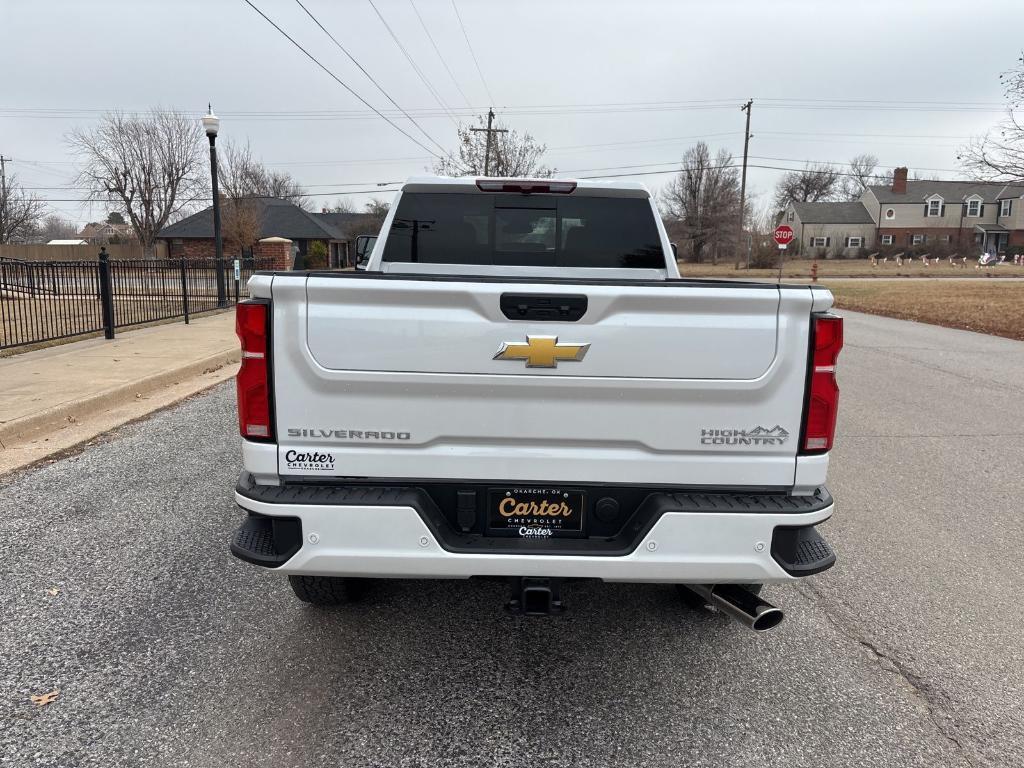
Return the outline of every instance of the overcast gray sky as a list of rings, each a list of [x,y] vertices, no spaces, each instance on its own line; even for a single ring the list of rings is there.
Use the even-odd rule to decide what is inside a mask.
[[[575,0],[455,1],[484,78],[478,73],[451,0],[372,0],[413,60],[458,120],[485,111],[492,100],[500,119],[548,144],[547,162],[570,175],[648,173],[637,177],[656,190],[670,177],[649,172],[667,169],[696,139],[742,154],[742,101],[754,98],[751,164],[797,167],[806,160],[843,161],[860,152],[873,152],[885,166],[904,164],[924,175],[955,176],[957,146],[999,120],[1003,98],[997,77],[1021,55],[1022,0],[891,0],[604,2]],[[67,186],[75,170],[64,139],[71,127],[93,123],[105,109],[139,110],[162,105],[201,114],[209,100],[222,118],[221,137],[247,140],[266,163],[289,171],[312,192],[326,192],[317,202],[334,202],[339,190],[363,190],[425,171],[432,159],[425,151],[370,112],[241,0],[0,0],[0,153],[14,159],[7,167],[61,212],[79,221],[99,216],[101,210],[66,200],[83,196]],[[455,149],[454,124],[400,51],[368,0],[302,0],[306,6],[406,110],[445,148]],[[338,76],[379,109],[391,106],[293,0],[252,1]],[[749,177],[753,190],[766,198],[780,171],[753,167]],[[417,9],[454,77],[454,83],[419,22]],[[431,146],[407,120],[401,125]]]

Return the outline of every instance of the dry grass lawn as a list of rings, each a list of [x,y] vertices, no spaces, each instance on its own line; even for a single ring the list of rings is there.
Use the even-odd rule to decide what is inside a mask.
[[[875,280],[869,281],[838,281],[825,283],[836,297],[836,304],[840,308],[912,320],[1024,340],[1024,282],[988,280],[982,281],[924,281]]]
[[[926,268],[921,261],[904,261],[903,266],[897,266],[893,260],[875,267],[866,259],[843,259],[839,260],[818,260],[818,278],[837,277],[867,277],[876,278],[921,277],[966,277],[973,278],[1024,277],[1024,266],[1008,264],[985,269],[975,269],[976,261],[969,260],[967,265],[953,266],[947,261],[941,261],[937,264],[930,263]],[[679,263],[680,274],[686,277],[699,277],[776,279],[778,275],[778,269],[735,269],[734,264],[722,262],[717,265],[705,264]],[[782,277],[789,280],[809,280],[812,261],[807,259],[788,260],[783,266]]]

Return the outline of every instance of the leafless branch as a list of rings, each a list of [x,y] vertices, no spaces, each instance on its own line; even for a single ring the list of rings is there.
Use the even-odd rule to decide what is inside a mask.
[[[507,177],[527,177],[548,178],[555,172],[543,164],[542,160],[547,146],[537,142],[532,135],[510,129],[505,133],[495,133],[492,139],[489,169],[490,176]],[[484,176],[487,133],[473,130],[467,125],[460,125],[458,129],[459,147],[458,158],[450,156],[440,159],[433,169],[439,176]],[[478,127],[486,126],[486,120],[482,117],[478,117]],[[496,122],[494,128],[508,128]]]
[[[89,199],[113,202],[125,216],[148,254],[153,254],[157,234],[169,221],[171,216],[191,199],[207,188],[201,149],[204,137],[196,120],[179,113],[155,109],[145,115],[128,115],[118,112],[106,114],[95,128],[73,130],[66,139],[83,164],[77,183],[89,189]]]
[[[22,241],[23,242],[33,237],[44,209],[44,202],[32,194],[26,192],[18,182],[15,173],[7,173],[0,188],[0,244]]]

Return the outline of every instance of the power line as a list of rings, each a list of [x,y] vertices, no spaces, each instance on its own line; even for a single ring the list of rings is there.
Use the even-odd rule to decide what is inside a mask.
[[[455,0],[452,0],[452,6],[459,23],[461,29],[467,45],[488,98],[489,104],[494,105],[494,99],[484,76],[478,60],[470,40],[465,26],[456,4]]]
[[[437,55],[452,81],[455,87],[459,92],[467,106],[470,106],[470,101],[461,87],[437,45],[415,3],[414,0],[409,1],[421,25]]]
[[[503,106],[502,111],[505,115],[522,116],[549,116],[687,111],[703,111],[735,108],[735,101],[723,100],[648,102],[624,102],[612,103]],[[399,111],[378,110],[357,95],[371,110],[275,110],[221,111],[222,116],[243,120],[269,120],[298,121],[368,119],[385,115],[398,116],[403,114]],[[1005,108],[997,106],[988,107],[956,104],[924,106],[911,103],[870,105],[851,103],[818,104],[795,101],[791,103],[762,105],[767,109],[810,110],[869,111],[955,112],[991,113],[1003,112]],[[111,110],[0,107],[0,116],[19,118],[62,119],[71,118],[98,119]],[[484,107],[473,107],[453,109],[444,105],[440,110],[432,108],[406,110],[408,114],[420,117],[470,117],[478,114]],[[184,115],[201,116],[201,112],[180,110]],[[146,110],[125,110],[126,114],[142,113]]]
[[[300,193],[289,195],[289,197],[303,197],[301,198],[347,195],[370,194],[379,194],[393,192],[398,190],[377,187],[372,189],[350,190],[338,190],[318,192]],[[87,198],[38,198],[40,202],[49,203],[63,202],[68,203],[101,203],[106,202],[108,198],[98,197],[91,197]],[[281,199],[276,197],[267,195],[245,195],[231,199],[238,200]],[[204,195],[181,200],[182,203],[199,202],[209,202],[209,195]],[[387,182],[380,185],[385,186],[405,183],[403,182]]]
[[[447,150],[428,133],[407,111],[403,109],[352,54],[338,41],[308,9],[300,0],[295,0],[299,6],[330,39],[360,70],[395,107],[420,130],[422,134],[441,150],[441,152],[447,154]]]
[[[402,128],[374,107],[311,54],[293,38],[249,0],[242,0],[254,10],[301,51],[314,63],[351,94],[389,124],[420,147],[440,160],[442,158]]]
[[[725,136],[740,135],[741,131],[729,131],[716,133],[654,139],[636,140],[595,144],[579,145],[568,145],[548,147],[547,149],[555,151],[563,151],[596,148],[605,148],[619,146],[626,146],[642,144],[671,143],[695,139],[714,138]]]
[[[458,124],[451,109],[433,86],[413,59],[411,55],[400,41],[395,33],[375,4],[373,0],[367,0],[382,23],[411,66],[428,90],[443,109],[457,128]]]
[[[662,162],[657,162],[629,165],[566,170],[559,170],[560,174],[567,174],[606,170],[624,170],[642,168],[648,168],[665,165],[673,165],[676,169],[663,172],[674,172],[682,169],[678,159]],[[784,158],[750,155],[752,159],[835,166],[849,166],[849,161],[828,161],[794,158]],[[920,167],[914,170],[950,173],[960,173],[959,169]],[[785,168],[784,170],[803,171],[809,169],[803,168]],[[751,167],[765,167],[752,165]],[[880,164],[884,166],[889,164]]]

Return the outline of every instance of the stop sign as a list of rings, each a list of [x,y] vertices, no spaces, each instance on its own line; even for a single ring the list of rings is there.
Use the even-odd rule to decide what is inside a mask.
[[[794,234],[793,229],[787,225],[779,225],[774,231],[773,237],[776,243],[780,246],[785,246],[794,239]]]

